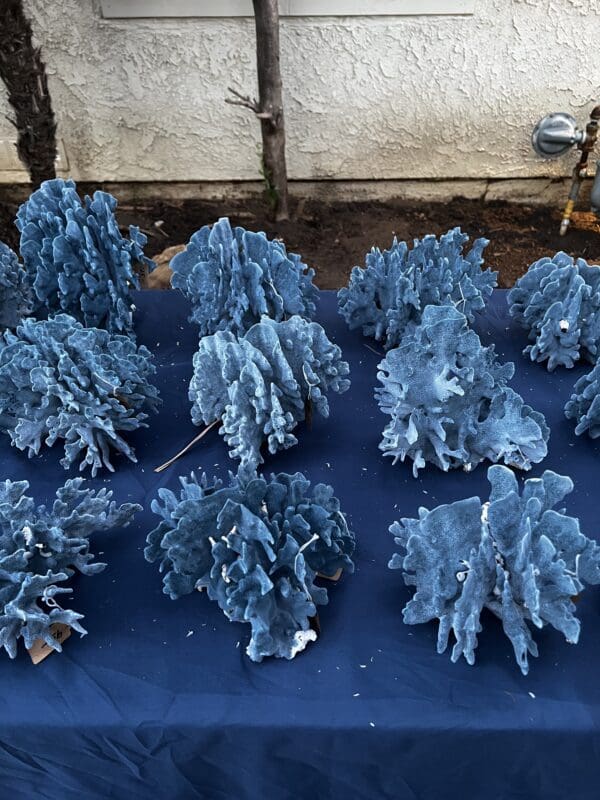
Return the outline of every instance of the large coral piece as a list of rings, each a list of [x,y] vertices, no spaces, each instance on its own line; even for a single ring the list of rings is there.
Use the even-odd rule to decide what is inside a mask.
[[[485,459],[527,469],[546,456],[549,431],[542,414],[531,409],[507,384],[514,372],[513,363],[499,364],[493,346],[483,347],[476,333],[468,327],[467,319],[453,306],[429,306],[424,311],[421,324],[407,332],[400,347],[390,350],[379,366],[378,379],[384,384],[375,391],[381,410],[392,418],[383,431],[383,439],[379,446],[385,455],[403,461],[407,457],[412,460],[414,476],[429,461],[444,470],[460,467],[470,470]]]
[[[153,269],[154,263],[143,255],[143,247],[147,240],[137,227],[130,226],[128,239],[123,238],[114,214],[117,204],[116,198],[107,193],[97,190],[92,197],[79,198],[74,181],[55,179],[43,183],[18,210],[16,224],[21,233],[20,252],[36,299],[37,313],[43,311],[48,314],[66,312],[88,327],[96,327],[119,333],[130,333],[133,326],[132,289],[140,288],[135,266]]]
[[[49,320],[36,321],[28,317],[14,332],[6,331],[0,339],[0,428],[9,434],[13,444],[31,457],[39,452],[43,442],[50,446],[63,439],[65,455],[61,463],[66,469],[81,458],[80,469],[90,466],[93,475],[103,466],[113,470],[109,457],[111,447],[135,462],[134,451],[121,434],[145,426],[146,409],[154,410],[158,402],[158,391],[148,382],[155,370],[150,353],[144,346],[138,347],[130,337],[111,334],[105,330],[84,327],[69,315],[59,315]]]
[[[16,327],[24,316],[30,313],[33,307],[31,291],[27,279],[27,274],[19,262],[17,255],[4,243],[0,242],[0,331]]]
[[[312,281],[315,272],[303,263],[300,256],[287,252],[283,242],[268,240],[265,234],[247,231],[240,227],[232,228],[227,218],[222,218],[212,226],[205,226],[193,235],[185,250],[173,258],[171,265],[173,272],[171,282],[173,287],[180,289],[192,304],[191,320],[199,325],[201,337],[226,329],[238,336],[244,334],[265,315],[279,321],[296,314],[311,320],[316,308],[317,290]]]
[[[312,624],[317,605],[327,603],[327,591],[314,585],[317,574],[333,575],[339,568],[353,572],[354,538],[331,487],[319,483],[311,490],[309,482],[302,473],[273,475],[269,478],[231,474],[228,487],[217,481],[210,484],[204,474],[199,482],[193,474],[190,479],[181,478],[182,488],[179,497],[168,489],[159,490],[160,500],[153,500],[152,509],[163,520],[148,536],[145,557],[150,562],[159,561],[165,591],[173,600],[197,589],[206,589],[210,599],[216,601],[230,621],[249,622],[252,635],[246,652],[253,661],[260,661],[268,655],[290,659],[318,636]]]
[[[580,622],[574,615],[573,597],[583,589],[583,583],[600,583],[600,547],[580,532],[578,520],[555,508],[574,487],[570,478],[546,470],[541,478],[525,480],[521,496],[516,478],[510,470],[501,466],[491,466],[488,471],[491,490],[489,504],[474,497],[438,507],[430,511],[421,507],[418,519],[403,519],[389,528],[405,554],[394,554],[389,564],[390,568],[403,570],[405,584],[416,588],[403,613],[405,624],[418,624],[439,619],[437,647],[439,654],[446,650],[451,631],[456,639],[451,658],[455,663],[463,654],[469,664],[474,664],[477,635],[482,629],[480,618],[486,608],[500,619],[523,675],[528,673],[528,653],[536,657],[539,652],[530,632],[529,622],[539,629],[548,624],[563,634],[569,643],[577,643],[580,631]]]
[[[66,624],[83,636],[87,631],[81,625],[82,614],[61,607],[56,597],[73,591],[65,585],[76,574],[93,575],[104,569],[105,564],[95,562],[91,552],[89,538],[92,533],[127,526],[141,506],[127,503],[118,507],[111,500],[112,492],[102,489],[98,491],[82,488],[83,478],[69,480],[56,493],[56,499],[51,508],[36,505],[34,500],[26,494],[29,487],[28,481],[13,482],[9,480],[0,483],[0,644],[12,659],[16,656],[18,639],[22,637],[28,650],[39,638],[60,652],[61,646],[52,635],[51,626],[57,623]]]
[[[489,241],[484,238],[477,239],[468,253],[464,255],[463,248],[470,238],[457,227],[437,239],[433,234],[415,241],[411,250],[406,242],[394,240],[391,249],[382,251],[374,247],[365,259],[365,268],[353,267],[348,287],[341,289],[338,294],[339,311],[351,329],[362,328],[363,334],[384,342],[386,349],[396,346],[410,324],[418,324],[426,307],[430,305],[453,304],[472,322],[476,311],[483,309],[496,284],[497,273],[488,269],[482,270],[483,259],[482,254]]]
[[[325,418],[329,412],[327,391],[345,392],[350,384],[348,363],[342,360],[340,348],[330,342],[321,325],[293,315],[289,320],[278,322],[265,317],[238,340],[232,332],[222,331],[202,339],[193,360],[194,370],[188,395],[192,401],[192,419],[196,425],[222,420],[221,432],[230,448],[230,456],[241,460],[241,465],[253,469],[263,461],[259,450],[265,439],[270,453],[293,446],[298,442],[292,431],[305,417],[307,404]]]
[[[528,330],[531,343],[524,351],[533,361],[547,362],[547,368],[551,371],[560,365],[570,368],[581,358],[595,364],[598,359],[600,343],[600,266],[590,265],[582,258],[575,260],[565,252],[558,252],[552,259],[545,257],[532,264],[525,275],[518,279],[508,296],[510,315]]]
[[[579,435],[586,433],[593,439],[600,437],[600,362],[589,373],[582,376],[575,384],[573,393],[565,406],[565,417],[576,420],[575,434]]]

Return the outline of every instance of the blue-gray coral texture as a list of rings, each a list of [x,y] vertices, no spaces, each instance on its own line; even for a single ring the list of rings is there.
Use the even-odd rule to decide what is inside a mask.
[[[444,470],[461,467],[469,471],[485,459],[526,469],[546,457],[549,432],[544,416],[524,403],[523,398],[507,385],[514,373],[514,364],[499,364],[493,346],[483,347],[478,336],[469,326],[464,315],[451,305],[433,306],[424,309],[421,324],[407,332],[400,346],[389,351],[379,366],[378,378],[383,385],[374,391],[381,410],[391,417],[383,432],[383,439],[379,446],[385,455],[404,462],[407,457],[413,461],[413,475],[429,462]]]
[[[109,453],[112,448],[135,462],[134,450],[121,435],[145,426],[146,410],[155,410],[158,402],[158,391],[149,381],[155,370],[150,352],[143,346],[137,347],[131,337],[113,334],[103,329],[86,328],[70,316],[60,314],[48,320],[25,319],[14,332],[6,330],[0,339],[0,430],[9,434],[13,445],[32,456],[38,454],[43,443],[51,447],[59,440],[64,441],[64,457],[60,463],[67,469],[80,460],[80,470],[91,466],[92,477],[103,466],[113,471]]]
[[[489,241],[482,238],[476,240],[467,254],[462,251],[470,238],[456,227],[439,238],[429,235],[420,240],[415,240],[412,249],[406,242],[394,240],[390,249],[382,251],[375,247],[367,254],[365,268],[353,267],[348,287],[342,288],[338,294],[339,311],[351,329],[361,328],[364,334],[384,343],[386,349],[398,345],[408,326],[419,323],[425,308],[429,305],[453,304],[472,322],[476,311],[483,309],[496,284],[497,273],[488,269],[482,270],[483,252]]]
[[[173,287],[181,290],[192,303],[191,320],[199,325],[201,337],[225,330],[240,336],[244,334],[265,315],[277,321],[296,314],[311,320],[314,315],[318,291],[312,281],[314,273],[296,254],[288,253],[283,242],[268,240],[264,233],[248,231],[240,227],[232,228],[227,218],[221,218],[216,224],[202,228],[193,235],[185,250],[174,257],[171,263]]]
[[[575,384],[573,393],[565,407],[565,414],[568,419],[574,419],[576,423],[575,434],[580,435],[586,432],[591,439],[600,438],[600,362],[589,373],[582,376]]]
[[[292,432],[298,423],[305,419],[307,404],[325,418],[329,413],[327,391],[344,392],[349,388],[349,366],[342,358],[341,350],[328,339],[324,330],[319,324],[295,315],[288,320],[279,322],[264,317],[240,339],[227,330],[202,338],[193,360],[194,372],[190,385],[189,396],[192,403],[192,420],[197,425],[222,420],[220,431],[229,447],[231,457],[240,459],[242,466],[253,469],[263,461],[260,449],[265,440],[270,454],[295,445],[298,439]]]
[[[61,646],[52,635],[51,626],[57,623],[66,624],[83,636],[86,632],[80,621],[84,615],[60,605],[60,596],[71,593],[72,589],[65,585],[76,574],[93,575],[103,570],[106,565],[95,561],[90,549],[89,537],[92,533],[127,526],[141,506],[132,504],[116,505],[110,491],[83,488],[83,478],[75,478],[67,481],[56,493],[56,499],[51,507],[37,506],[33,498],[26,494],[30,484],[26,481],[13,482],[9,480],[0,483],[0,644],[12,659],[16,656],[19,637],[29,650],[37,639],[45,641],[51,648],[60,651]]]
[[[25,270],[19,262],[18,256],[6,245],[0,241],[0,332],[8,328],[15,328],[23,317],[29,314],[33,307],[31,291]]]
[[[44,182],[18,210],[16,224],[20,232],[20,251],[34,296],[37,316],[66,312],[87,326],[104,328],[112,332],[130,334],[133,328],[133,313],[132,290],[140,287],[136,268],[153,269],[154,263],[144,255],[143,248],[147,240],[137,227],[130,225],[129,238],[122,237],[115,215],[117,200],[106,192],[96,191],[91,199],[88,195],[81,201],[73,180],[54,179]]]
[[[455,639],[451,658],[454,663],[463,655],[469,664],[474,664],[482,611],[486,608],[499,618],[513,648],[516,660],[524,675],[529,671],[528,655],[537,656],[538,652],[530,627],[541,628],[548,624],[563,634],[568,642],[577,643],[581,629],[573,600],[584,588],[584,583],[600,583],[600,547],[580,531],[578,520],[566,514],[563,507],[556,508],[573,488],[572,479],[549,471],[525,481],[520,494],[516,476],[506,467],[497,465],[489,468],[487,477],[492,487],[488,503],[475,496],[430,510],[419,508],[419,519],[406,519],[393,523],[390,530],[403,552],[394,554],[389,564],[390,568],[403,570],[404,584],[414,588],[414,594],[403,610],[404,622],[411,625],[439,620],[437,649],[440,654],[446,650],[451,632]]]
[[[318,637],[312,622],[317,612],[316,606],[328,602],[327,590],[314,584],[317,575],[331,576],[341,568],[352,573],[355,540],[330,486],[318,483],[311,491],[311,484],[302,473],[271,475],[269,479],[255,474],[230,474],[229,486],[217,480],[210,484],[205,475],[180,479],[182,487],[179,496],[167,489],[159,489],[159,499],[152,502],[152,510],[163,519],[148,536],[145,557],[149,562],[160,562],[165,594],[175,599],[196,590],[206,590],[209,598],[216,601],[229,620],[250,623],[251,637],[246,653],[255,662],[271,655],[290,659]]]
[[[565,252],[558,252],[552,259],[545,257],[532,264],[525,275],[518,279],[508,296],[510,315],[526,328],[531,342],[523,351],[534,361],[547,363],[548,370],[552,371],[558,366],[572,367],[576,361],[583,359],[595,364],[598,359],[600,344],[600,266],[588,264],[582,257],[575,260]]]

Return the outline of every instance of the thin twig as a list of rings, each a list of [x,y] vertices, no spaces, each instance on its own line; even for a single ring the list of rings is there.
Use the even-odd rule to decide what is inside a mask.
[[[216,425],[221,421],[219,420],[215,420],[210,424],[181,450],[169,460],[154,470],[157,474],[166,469],[195,445],[199,441]]]
[[[153,238],[157,238],[157,232],[140,226],[138,226],[140,231],[146,235]],[[129,225],[118,225],[119,229],[121,233],[129,233]]]
[[[363,346],[367,348],[367,349],[381,357],[384,356],[384,353],[382,353],[377,350],[369,345],[365,343],[363,343]]]
[[[259,101],[247,95],[243,95],[239,92],[231,87],[227,89],[238,99],[225,98],[226,103],[243,107],[250,109],[255,114],[258,119],[273,121],[273,116],[271,112],[261,109]]]
[[[243,106],[253,111],[254,113],[259,114],[261,110],[257,100],[252,98],[248,95],[243,95],[232,87],[228,87],[228,91],[238,99],[225,98],[225,102],[229,104]]]

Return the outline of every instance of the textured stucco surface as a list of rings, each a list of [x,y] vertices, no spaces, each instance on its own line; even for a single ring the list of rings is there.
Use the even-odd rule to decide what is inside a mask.
[[[289,172],[294,179],[512,178],[566,174],[573,160],[550,164],[538,160],[530,150],[528,137],[533,123],[544,113],[558,109],[571,111],[582,124],[595,100],[600,100],[600,0],[478,0],[473,17],[288,18],[282,21],[282,65],[285,90]],[[42,44],[60,130],[73,176],[81,180],[144,181],[257,179],[259,131],[251,112],[224,104],[227,85],[252,94],[255,86],[254,22],[248,19],[102,20],[96,0],[26,0],[38,42]],[[0,139],[13,135],[5,116],[9,111],[0,85]]]

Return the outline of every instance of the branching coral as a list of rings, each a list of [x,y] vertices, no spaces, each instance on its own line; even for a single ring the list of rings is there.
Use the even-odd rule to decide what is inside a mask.
[[[265,438],[271,453],[297,444],[297,439],[291,432],[298,422],[304,419],[307,402],[324,417],[328,417],[329,409],[326,393],[330,390],[342,393],[350,386],[348,363],[342,360],[340,348],[330,342],[321,326],[295,315],[286,321],[276,322],[265,317],[250,329],[244,337],[237,339],[231,332],[223,331],[202,339],[194,358],[194,373],[190,385],[189,396],[193,403],[192,418],[195,424],[208,423],[222,419],[221,432],[230,448],[231,457],[240,459],[243,466],[254,468],[261,462],[260,448]]]
[[[0,242],[0,331],[16,327],[23,317],[30,313],[32,309],[32,299],[26,273],[20,264],[17,255],[6,245]]]
[[[317,605],[327,603],[327,591],[313,583],[318,573],[331,575],[341,568],[353,572],[354,538],[331,487],[318,483],[311,492],[309,481],[301,473],[273,475],[269,478],[239,473],[230,477],[229,487],[216,480],[211,486],[204,474],[199,482],[192,473],[190,481],[182,477],[180,497],[166,489],[159,490],[160,500],[153,501],[151,509],[163,519],[148,536],[145,557],[150,562],[160,561],[165,593],[174,599],[198,589],[206,589],[210,600],[216,600],[229,620],[251,623],[251,639],[246,652],[254,662],[271,655],[290,659],[318,636],[311,625]]]
[[[15,332],[6,331],[0,339],[0,428],[9,434],[14,445],[21,450],[27,450],[30,457],[38,453],[43,442],[50,446],[60,439],[64,440],[65,455],[61,462],[66,469],[82,456],[80,470],[90,465],[93,476],[102,465],[113,471],[109,456],[110,447],[136,461],[133,450],[120,434],[143,426],[147,415],[142,408],[154,410],[158,402],[157,389],[148,382],[155,370],[149,350],[142,346],[138,348],[130,337],[111,334],[104,330],[85,327],[68,315],[58,315],[50,320],[25,319]]]
[[[523,350],[534,361],[547,361],[547,368],[551,371],[560,365],[570,368],[580,357],[595,364],[598,358],[600,343],[600,266],[589,265],[583,258],[575,260],[564,252],[559,252],[552,259],[545,257],[532,264],[525,275],[518,279],[508,296],[510,313],[529,333],[530,345]]]
[[[54,623],[63,623],[83,635],[86,631],[79,622],[84,616],[72,610],[62,608],[56,598],[73,590],[63,585],[77,573],[92,575],[104,569],[105,564],[95,562],[90,550],[89,537],[93,532],[127,526],[141,506],[127,503],[118,507],[111,500],[112,492],[102,489],[98,491],[82,488],[83,478],[69,480],[58,491],[52,507],[37,506],[32,498],[26,495],[29,486],[28,481],[0,483],[0,644],[12,659],[16,656],[18,639],[22,637],[27,648],[31,648],[36,639],[42,639],[55,650],[61,650],[50,629]]]
[[[395,553],[389,564],[390,568],[403,570],[406,585],[415,587],[415,593],[402,612],[406,624],[417,624],[439,619],[437,651],[445,652],[451,631],[456,640],[452,653],[453,663],[463,654],[469,664],[474,663],[482,610],[488,609],[501,620],[523,674],[528,673],[528,653],[534,656],[538,654],[528,623],[540,628],[548,623],[574,644],[578,641],[580,626],[572,599],[583,589],[583,583],[600,583],[600,548],[580,532],[578,520],[554,509],[573,488],[571,479],[546,470],[541,478],[525,480],[521,497],[516,478],[510,470],[501,466],[491,466],[487,472],[491,487],[490,503],[483,503],[476,496],[429,510],[420,508],[418,519],[404,519],[391,525],[390,530],[406,555]]]
[[[140,287],[135,265],[152,269],[155,264],[142,253],[147,238],[134,226],[130,226],[129,239],[122,238],[114,213],[117,203],[113,196],[97,190],[91,199],[88,195],[81,202],[74,182],[55,179],[43,183],[19,209],[16,224],[21,233],[20,250],[35,296],[38,310],[49,313],[66,312],[88,327],[105,328],[111,332],[128,333],[132,330],[132,289]]]
[[[404,461],[407,456],[412,459],[414,476],[429,461],[444,470],[459,467],[471,469],[485,459],[526,469],[546,456],[549,431],[542,414],[532,410],[519,395],[506,385],[514,372],[513,363],[501,364],[497,361],[493,347],[483,347],[476,333],[468,327],[467,319],[453,306],[429,306],[424,311],[421,324],[407,332],[400,347],[390,350],[379,366],[378,379],[384,384],[375,391],[381,410],[392,417],[383,432],[383,439],[379,446],[385,455]]]
[[[367,255],[365,268],[353,267],[348,287],[342,288],[338,294],[339,311],[351,329],[362,328],[363,334],[384,342],[386,349],[397,345],[410,323],[418,324],[427,305],[454,304],[472,323],[475,312],[482,309],[496,284],[497,273],[482,269],[483,259],[482,254],[489,241],[482,238],[476,240],[468,254],[463,255],[463,249],[469,237],[456,228],[437,239],[432,234],[416,241],[410,250],[406,242],[394,240],[391,248],[382,252],[376,247]]]
[[[584,375],[575,383],[574,392],[565,406],[565,414],[567,418],[576,420],[577,424],[575,430],[576,435],[580,435],[586,432],[593,439],[600,437],[600,362],[588,374]]]
[[[228,219],[222,218],[212,226],[205,226],[193,235],[185,250],[172,259],[172,285],[190,299],[193,308],[191,320],[200,326],[200,335],[205,336],[224,329],[241,336],[264,315],[278,321],[295,314],[311,319],[316,309],[317,290],[312,281],[315,272],[306,266],[298,255],[287,253],[283,242],[268,240],[264,233],[254,233],[239,227],[232,229]]]

